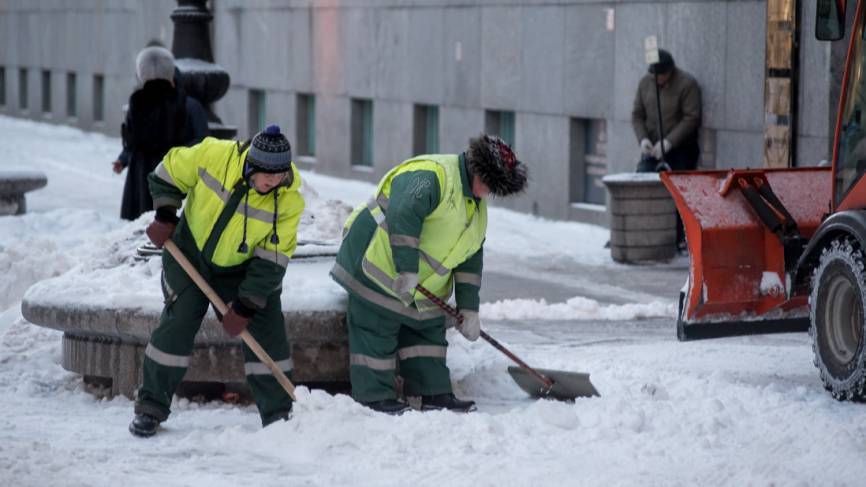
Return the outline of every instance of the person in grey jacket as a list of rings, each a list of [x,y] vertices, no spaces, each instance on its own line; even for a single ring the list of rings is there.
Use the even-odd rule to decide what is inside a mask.
[[[650,65],[649,72],[640,80],[634,102],[632,114],[632,123],[635,134],[640,145],[642,166],[653,166],[643,169],[653,171],[659,162],[665,162],[673,170],[691,170],[696,168],[700,152],[698,144],[698,133],[702,120],[702,104],[700,87],[694,77],[676,66],[672,56],[667,50],[659,50],[659,62]],[[658,98],[661,104],[661,129],[659,125]]]

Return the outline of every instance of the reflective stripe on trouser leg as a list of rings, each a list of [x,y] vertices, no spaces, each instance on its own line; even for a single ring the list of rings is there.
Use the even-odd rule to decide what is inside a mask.
[[[358,401],[365,402],[396,398],[395,385],[395,374],[397,339],[400,323],[395,320],[378,313],[373,306],[350,294],[347,317],[350,353],[350,375],[353,398]]]
[[[269,296],[265,307],[256,313],[247,330],[291,381],[292,362],[281,308],[279,292]],[[243,349],[246,375],[246,379],[258,408],[260,416],[264,420],[277,413],[291,410],[292,400],[265,364],[261,362],[251,349],[244,344]]]
[[[169,415],[172,396],[185,375],[194,345],[194,340],[208,307],[207,298],[195,287],[187,287],[171,302],[166,305],[160,317],[160,325],[152,334],[143,359],[143,385],[139,390],[135,409],[137,413],[145,413],[164,421]],[[165,277],[172,282],[171,270]]]
[[[404,392],[408,396],[430,395],[448,393],[452,391],[450,372],[446,363],[447,341],[445,337],[445,318],[435,320],[420,321],[404,320],[399,333],[398,356],[400,360],[400,374],[404,380]]]

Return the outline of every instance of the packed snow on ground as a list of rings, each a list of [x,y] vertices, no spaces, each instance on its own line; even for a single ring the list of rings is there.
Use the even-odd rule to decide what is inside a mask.
[[[623,305],[601,305],[598,301],[580,296],[576,296],[563,303],[556,303],[550,304],[544,299],[536,300],[524,299],[501,300],[491,303],[482,303],[480,313],[483,318],[493,320],[527,320],[531,319],[544,320],[627,320],[660,317],[676,317],[677,307],[672,303],[664,303],[657,301],[649,303],[631,303]]]
[[[482,341],[470,343],[451,330],[448,362],[458,395],[478,399],[479,411],[468,415],[412,412],[393,418],[361,408],[348,397],[300,387],[293,420],[262,429],[254,407],[213,402],[202,404],[176,398],[171,418],[156,437],[142,441],[126,432],[133,404],[125,398],[100,399],[84,388],[81,377],[61,368],[60,333],[25,322],[18,311],[21,298],[34,283],[50,278],[68,279],[66,296],[75,296],[78,281],[111,269],[110,262],[134,251],[147,217],[133,223],[118,220],[122,179],[109,171],[120,141],[71,129],[0,117],[0,169],[47,171],[49,186],[28,196],[29,214],[0,218],[0,418],[0,485],[30,486],[347,485],[861,485],[866,475],[866,414],[862,405],[836,402],[823,391],[812,363],[808,337],[802,334],[752,337],[685,343],[675,341],[670,308],[665,303],[606,306],[579,296],[563,303],[515,300],[483,304],[487,330],[529,363],[552,369],[589,373],[601,396],[568,403],[527,398],[505,372],[509,360]],[[521,257],[585,259],[603,272],[611,262],[602,246],[606,231],[586,225],[550,221],[493,208],[487,248],[492,255],[513,252]],[[125,273],[140,272],[143,284],[130,285],[121,275],[102,277],[117,288],[117,296],[105,298],[103,304],[156,297],[158,261],[130,263]],[[325,208],[338,199],[352,207],[370,196],[372,185],[303,173]],[[327,240],[338,228],[346,206],[313,224],[316,239]],[[495,319],[506,315],[544,317],[531,329]]]

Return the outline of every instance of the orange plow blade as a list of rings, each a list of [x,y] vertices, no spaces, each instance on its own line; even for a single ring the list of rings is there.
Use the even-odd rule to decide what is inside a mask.
[[[824,215],[830,211],[831,189],[831,172],[829,167],[813,168],[675,172],[662,173],[661,178],[674,200],[684,225],[690,257],[689,278],[681,293],[677,336],[686,339],[781,331],[802,331],[808,327],[808,290],[794,282],[796,261],[805,243],[817,229]]]

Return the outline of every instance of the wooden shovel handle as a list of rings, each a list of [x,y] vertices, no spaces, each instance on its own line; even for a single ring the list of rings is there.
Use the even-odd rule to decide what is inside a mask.
[[[544,384],[546,391],[550,391],[554,384],[552,380],[531,367],[496,340],[481,329],[480,336],[498,350],[504,354],[522,368],[526,370]],[[455,309],[423,286],[419,284],[415,288],[436,304],[447,313],[455,318],[462,324],[464,317]]]
[[[190,262],[172,240],[168,239],[164,244],[164,248],[173,256],[189,276],[223,316],[228,312],[228,307]],[[296,401],[293,384],[260,345],[254,337],[246,330],[242,330],[239,336],[258,358],[263,363],[267,366],[277,380],[291,398]]]

